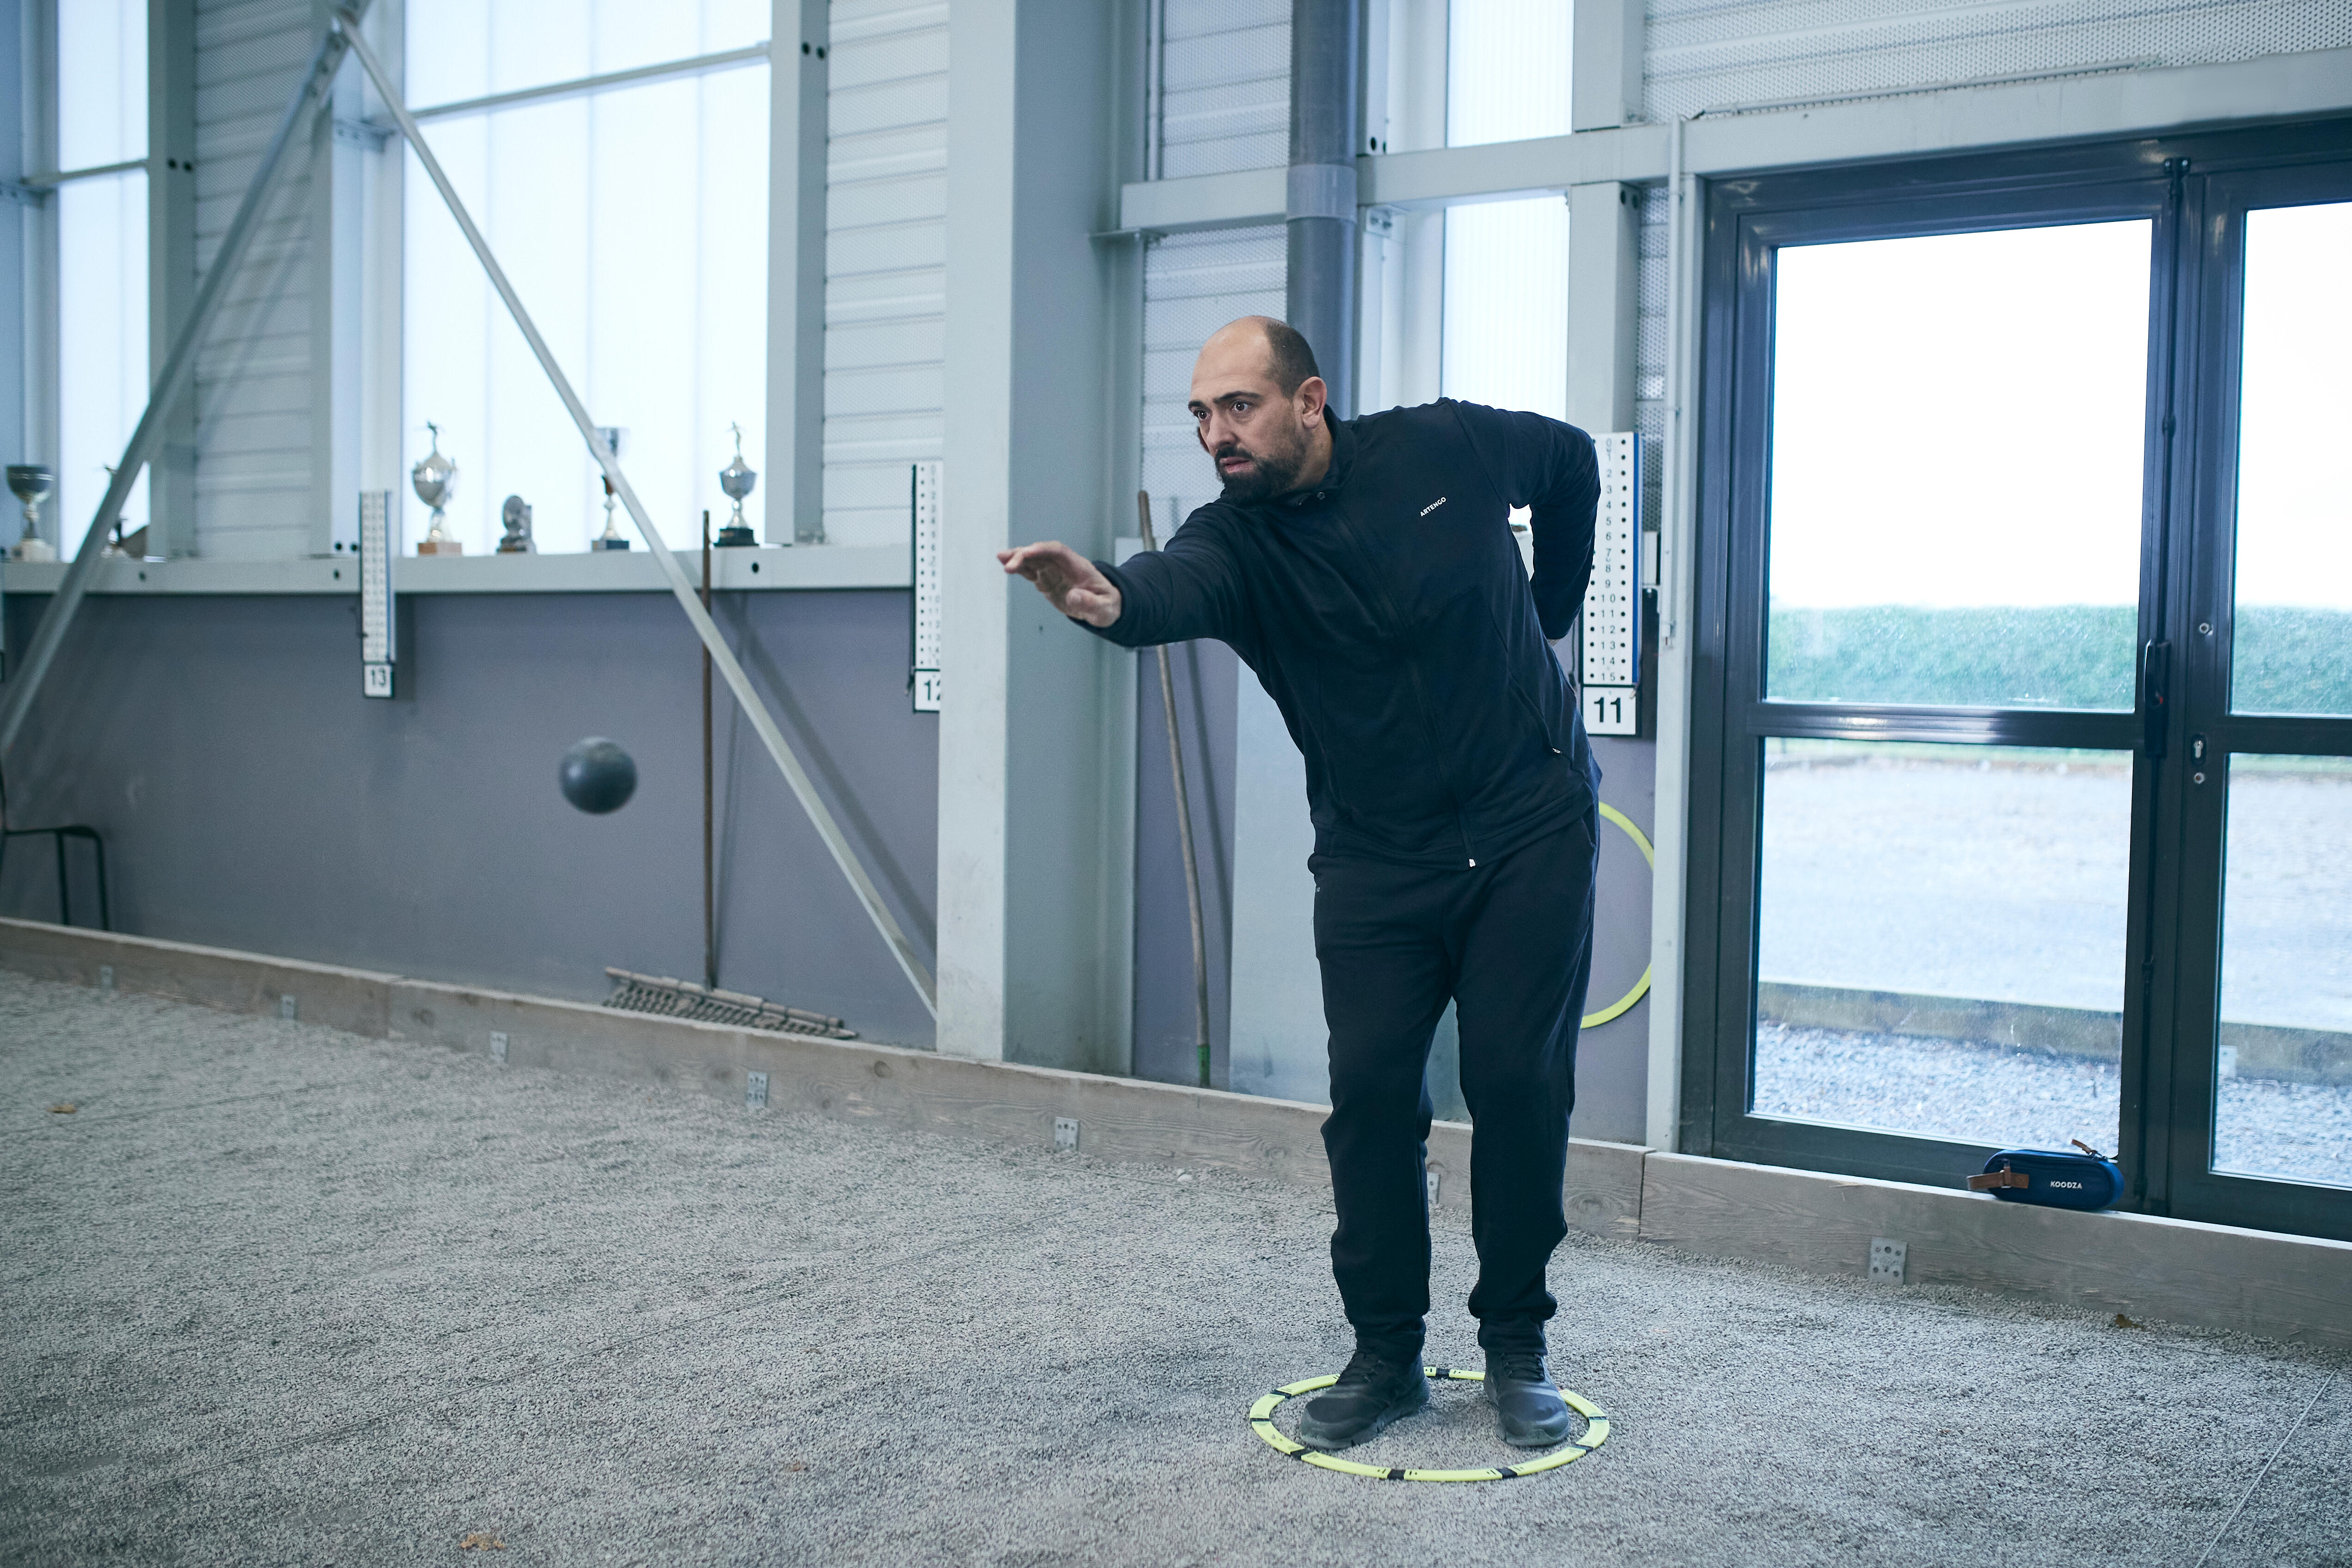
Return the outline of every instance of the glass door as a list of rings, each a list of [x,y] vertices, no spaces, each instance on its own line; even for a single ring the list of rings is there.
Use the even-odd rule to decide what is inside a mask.
[[[2119,1157],[2133,1208],[2352,1239],[2352,486],[2338,454],[2352,444],[2352,124],[2336,123],[1723,183],[1710,193],[1706,234],[1688,946],[1681,1147],[1727,1157],[1955,1186],[1996,1149],[2089,1144]]]
[[[2166,183],[2141,179],[2054,201],[2048,193],[1753,214],[1739,224],[1736,467],[1724,612],[1728,653],[1720,852],[1727,870],[1719,987],[1710,1146],[1720,1155],[1946,1183],[1980,1166],[1986,1147],[2118,1143],[2131,968],[2135,711],[2147,559],[2148,437],[2158,391],[2150,340],[2152,257],[2170,232]]]
[[[2167,1207],[2175,1215],[2352,1236],[2352,493],[2341,457],[2352,430],[2352,290],[2345,283],[2352,243],[2352,163],[2215,173],[2195,181],[2200,223],[2197,444],[2204,481],[2194,493],[2178,761],[2180,936],[2170,1071]]]

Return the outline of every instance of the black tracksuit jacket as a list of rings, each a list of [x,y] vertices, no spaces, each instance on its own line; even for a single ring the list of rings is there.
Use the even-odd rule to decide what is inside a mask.
[[[1599,480],[1592,440],[1581,430],[1538,415],[1446,401],[1334,423],[1331,466],[1318,485],[1252,506],[1215,501],[1195,510],[1160,552],[1100,567],[1122,592],[1121,618],[1097,634],[1129,648],[1209,636],[1230,643],[1258,675],[1303,754],[1318,852],[1447,868],[1499,857],[1594,809],[1598,779],[1575,700],[1547,641],[1565,635],[1579,612],[1591,571]],[[1511,507],[1530,507],[1536,570],[1530,582],[1507,521]]]

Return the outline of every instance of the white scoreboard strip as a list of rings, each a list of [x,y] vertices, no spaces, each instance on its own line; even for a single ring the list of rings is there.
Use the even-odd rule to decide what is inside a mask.
[[[1631,736],[1638,734],[1638,694],[1641,643],[1642,566],[1640,440],[1635,433],[1619,431],[1594,437],[1601,480],[1591,575],[1581,611],[1579,665],[1584,725],[1589,734]]]
[[[387,699],[394,697],[396,631],[391,569],[397,551],[391,538],[391,493],[365,492],[360,496],[359,568],[363,697]]]
[[[913,600],[911,618],[910,691],[915,712],[940,712],[941,707],[940,506],[942,464],[935,460],[912,464],[910,497]]]

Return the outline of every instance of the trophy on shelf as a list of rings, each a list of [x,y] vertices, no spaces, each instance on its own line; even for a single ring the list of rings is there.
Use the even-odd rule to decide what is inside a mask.
[[[426,537],[417,546],[418,555],[462,555],[462,543],[449,537],[445,528],[445,505],[452,497],[458,471],[455,464],[437,451],[437,425],[428,422],[426,427],[432,435],[432,450],[412,468],[412,486],[418,498],[431,508],[430,524]]]
[[[602,476],[604,497],[605,526],[603,533],[590,544],[593,550],[628,550],[631,542],[619,533],[615,515],[615,490],[609,476]],[[607,455],[616,461],[625,431],[621,427],[596,427],[596,436]]]
[[[503,503],[501,514],[504,532],[497,546],[497,553],[534,553],[535,548],[531,528],[532,507],[518,495],[509,495]]]
[[[39,505],[51,495],[54,485],[54,471],[43,465],[11,465],[5,469],[9,489],[23,505],[25,520],[22,536],[9,552],[9,559],[24,562],[55,561],[58,558],[56,549],[38,535]]]
[[[732,462],[718,475],[721,489],[735,503],[731,521],[721,528],[714,542],[721,548],[752,547],[758,543],[743,515],[742,503],[751,494],[756,484],[757,473],[744,463],[740,450],[741,432],[740,424],[730,424],[737,447]]]

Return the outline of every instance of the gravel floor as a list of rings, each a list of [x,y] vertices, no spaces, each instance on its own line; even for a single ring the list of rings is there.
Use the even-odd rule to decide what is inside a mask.
[[[1328,1202],[1298,1190],[745,1111],[695,1093],[545,1071],[0,975],[0,1562],[231,1563],[1385,1563],[2162,1564],[2210,1564],[2344,1563],[2352,1530],[2352,1357],[2023,1306],[1959,1291],[1827,1281],[1576,1237],[1556,1260],[1555,1366],[1615,1418],[1605,1448],[1551,1475],[1479,1487],[1399,1485],[1329,1475],[1279,1458],[1248,1434],[1243,1413],[1262,1388],[1337,1364],[1347,1349],[1326,1267]],[[1500,1454],[1480,1406],[1450,1391],[1377,1449],[1420,1464],[1479,1465]],[[1433,1357],[1472,1362],[1467,1227],[1440,1218]]]
[[[2116,1064],[2037,1050],[1930,1038],[1796,1028],[1767,1022],[1757,1029],[1754,1109],[1759,1113],[2023,1147],[2064,1149],[2074,1137],[2111,1152],[2116,1143],[2120,1075]],[[2217,1164],[2224,1170],[2352,1186],[2352,1085],[2315,1085],[2252,1079],[2224,1080],[2217,1114]]]

